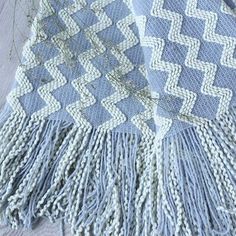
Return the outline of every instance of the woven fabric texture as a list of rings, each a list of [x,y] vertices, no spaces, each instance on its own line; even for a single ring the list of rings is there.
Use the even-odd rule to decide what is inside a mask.
[[[236,231],[236,161],[236,111],[235,107],[236,99],[236,26],[236,1],[180,0],[41,0],[38,13],[33,22],[31,36],[24,46],[21,63],[17,68],[15,82],[0,117],[0,201],[2,221],[12,227],[32,227],[39,218],[46,217],[53,221],[60,219],[69,224],[73,235],[150,235],[171,236],[200,235],[204,236],[235,235]]]

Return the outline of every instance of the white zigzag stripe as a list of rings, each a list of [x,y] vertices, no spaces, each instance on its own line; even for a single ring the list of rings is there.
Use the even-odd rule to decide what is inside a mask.
[[[168,72],[168,80],[172,79],[175,76],[179,77],[179,66],[166,62],[162,61],[161,58],[164,47],[164,40],[159,38],[145,36],[146,22],[147,20],[145,16],[138,16],[136,19],[137,25],[139,28],[141,43],[142,46],[151,47],[152,49],[152,53],[150,63],[150,67],[155,70],[159,70],[163,71]],[[154,107],[154,118],[156,125],[160,127],[160,129],[157,134],[159,138],[161,138],[165,136],[165,135],[169,130],[172,124],[172,120],[164,117],[158,116],[157,111],[158,102],[156,103],[156,107]],[[154,99],[156,97],[158,101],[160,98],[159,94],[157,93],[153,94]]]
[[[66,45],[66,40],[79,32],[79,28],[75,22],[72,18],[71,15],[76,12],[82,7],[81,4],[75,3],[66,8],[59,11],[59,15],[64,22],[66,26],[66,30],[63,31],[52,37],[52,41],[60,50],[59,55],[49,60],[44,63],[45,67],[53,78],[53,82],[47,83],[42,86],[38,88],[38,92],[42,99],[46,102],[47,106],[36,112],[31,116],[40,117],[46,117],[54,112],[58,111],[61,107],[60,102],[55,99],[51,92],[66,84],[67,80],[57,67],[65,62],[65,55],[71,56],[71,53]]]
[[[91,106],[96,102],[95,98],[85,86],[101,76],[101,74],[99,70],[92,65],[91,60],[97,56],[102,54],[106,49],[97,35],[97,33],[103,30],[112,25],[112,21],[106,14],[103,10],[103,8],[115,0],[99,0],[92,3],[91,7],[99,20],[97,23],[85,29],[86,35],[89,41],[91,42],[92,48],[83,53],[79,54],[79,61],[86,71],[86,74],[73,81],[72,84],[76,90],[80,93],[81,100],[67,106],[67,110],[78,124],[84,125],[86,127],[91,127],[91,124],[87,121],[82,112],[87,107]]]
[[[195,101],[196,97],[195,93],[192,92],[184,89],[185,88],[178,87],[178,80],[180,76],[181,72],[182,69],[180,65],[168,62],[161,59],[165,44],[164,40],[160,38],[152,37],[148,37],[144,36],[146,23],[146,18],[143,18],[143,22],[145,20],[142,25],[143,25],[142,30],[140,27],[140,30],[141,42],[143,46],[150,47],[152,48],[152,56],[150,62],[150,68],[154,70],[158,70],[163,71],[168,73],[168,78],[165,87],[165,92],[180,98],[183,99],[183,104],[180,110],[180,112],[181,116],[179,118],[186,121],[189,121],[189,116],[193,116],[191,114],[192,107]]]
[[[137,114],[138,115],[134,115],[131,119],[131,122],[141,131],[144,136],[150,137],[155,135],[155,131],[154,133],[149,127],[146,122],[147,121],[153,118],[153,112],[154,114],[153,106],[153,102],[151,96],[149,95],[150,91],[150,90],[149,86],[147,86],[142,89],[136,92],[135,95],[135,96],[139,101],[145,108],[145,111]],[[147,72],[144,64],[142,65],[140,65],[139,70],[145,79],[147,79]],[[133,3],[129,0],[124,0],[124,1],[131,12],[133,11],[132,4]],[[132,20],[135,21],[135,18]]]
[[[215,32],[217,25],[218,20],[218,16],[216,13],[199,9],[197,7],[198,0],[188,0],[187,2],[186,13],[188,16],[197,18],[205,21],[205,28],[204,32],[203,37],[206,41],[212,42],[223,45],[223,50],[221,58],[221,64],[228,67],[236,69],[236,60],[234,57],[234,53],[236,46],[236,39],[235,37],[231,37],[225,36],[215,33]]]
[[[232,9],[226,4],[224,0],[221,0],[221,11],[226,14],[230,15],[234,17],[236,17],[236,7],[233,9]],[[236,4],[236,1],[233,2]]]
[[[131,118],[132,124],[133,122],[140,131],[141,129],[142,134],[147,137],[151,137],[156,134],[148,127],[148,126],[146,122],[152,118],[153,118],[153,102],[149,96],[150,90],[149,86],[147,86],[140,90],[135,93],[135,96],[144,107],[145,107],[145,111],[137,114]],[[141,65],[139,69],[139,70],[145,78],[147,78],[145,66],[143,65]]]
[[[183,18],[180,14],[167,10],[163,8],[164,0],[158,0],[160,1],[155,0],[153,3],[153,6],[151,10],[151,15],[162,18],[171,22],[170,32],[169,30],[168,38],[169,40],[180,44],[188,47],[189,49],[185,61],[185,63],[187,66],[196,68],[195,63],[196,63],[196,59],[198,52],[198,40],[195,40],[187,36],[181,34],[182,22],[182,18]],[[197,98],[197,94],[191,91],[178,87],[179,72],[177,77],[177,75],[171,79],[167,80],[166,86],[170,92],[176,96],[180,96],[184,101],[182,106],[180,112],[183,116],[184,120],[191,118],[191,121],[197,122],[203,120],[201,117],[195,116],[191,113]],[[179,67],[179,71],[182,69]]]
[[[204,32],[204,36],[203,36],[206,40],[224,45],[224,48],[222,53],[221,62],[223,65],[236,68],[236,61],[233,57],[233,52],[236,44],[235,38],[231,38],[224,36],[219,35],[214,33],[216,27],[217,21],[217,15],[214,13],[201,10],[197,9],[197,1],[193,0],[188,0],[186,10],[186,15],[206,20],[206,26]],[[200,70],[205,70],[206,74],[202,83],[201,92],[215,97],[219,97],[220,99],[219,105],[217,113],[217,117],[224,113],[228,110],[233,94],[231,90],[226,88],[221,88],[214,86],[215,74],[217,69],[217,65],[206,63],[196,65]],[[209,66],[209,71],[203,68],[204,66]]]
[[[26,94],[31,92],[33,91],[33,87],[31,83],[29,81],[27,77],[26,72],[30,69],[40,64],[40,60],[38,60],[36,56],[32,50],[31,49],[32,46],[43,41],[47,38],[47,36],[44,32],[41,24],[41,20],[53,14],[54,12],[52,8],[47,1],[42,0],[40,3],[39,11],[32,24],[31,30],[32,34],[30,38],[27,41],[23,48],[23,52],[22,53],[24,60],[26,60],[23,65],[18,66],[16,73],[16,81],[18,82],[18,86],[10,92],[7,98],[8,103],[11,105],[12,109],[20,113],[25,114],[25,112],[23,108],[20,103],[19,98]]]
[[[183,16],[175,12],[163,9],[164,0],[160,1],[155,1],[153,5],[152,14],[155,16],[163,18],[171,21],[171,26],[168,37],[172,41],[188,47],[188,50],[185,61],[185,65],[191,68],[193,68],[204,72],[204,77],[202,87],[202,92],[209,95],[220,98],[219,107],[217,116],[227,111],[231,98],[231,94],[228,89],[221,88],[213,86],[214,81],[217,69],[217,67],[215,64],[201,61],[197,59],[200,48],[200,42],[198,39],[185,35],[181,34],[182,23],[183,21]],[[197,95],[193,93],[186,94],[186,96],[192,95],[192,98],[189,104],[185,105],[189,107],[189,114],[185,114],[191,117],[191,121],[194,121],[194,123],[203,122],[206,120],[200,117],[191,115],[190,109],[192,109],[196,101]]]
[[[112,119],[109,120],[101,125],[99,128],[106,129],[112,129],[116,127],[126,121],[126,117],[118,108],[115,104],[123,99],[128,97],[130,93],[125,87],[121,80],[123,79],[121,78],[134,69],[134,66],[126,56],[124,53],[126,50],[136,45],[139,41],[135,35],[129,27],[130,25],[134,23],[134,19],[131,13],[130,15],[117,22],[117,26],[122,33],[125,37],[125,40],[113,47],[111,49],[112,54],[116,57],[118,61],[122,63],[111,71],[106,77],[112,85],[115,88],[116,92],[110,96],[102,100],[102,104],[109,112],[112,116]]]

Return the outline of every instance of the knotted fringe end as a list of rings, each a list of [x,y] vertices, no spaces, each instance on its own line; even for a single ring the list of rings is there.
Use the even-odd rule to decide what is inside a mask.
[[[141,137],[136,134],[77,127],[60,121],[38,120],[13,113],[2,125],[0,132],[0,200],[1,213],[4,223],[9,225],[13,228],[20,226],[30,228],[39,217],[48,217],[52,222],[62,218],[71,225],[73,235],[131,235],[135,230],[135,220],[142,213],[136,210],[145,187],[143,180],[147,174],[150,166],[147,159],[154,154],[153,143],[155,137]]]
[[[157,197],[154,198],[152,205],[155,207],[158,199],[157,209],[153,208],[146,220],[146,232],[153,232],[151,235],[169,236],[170,235],[214,236],[223,235],[231,236],[236,235],[236,109],[232,108],[229,113],[224,115],[220,118],[203,124],[196,127],[189,128],[175,135],[166,138],[157,144],[157,171],[158,187],[155,193]],[[155,228],[150,229],[150,221]]]
[[[224,115],[220,119],[187,129],[175,135],[167,137],[163,140],[154,140],[154,137],[141,137],[136,134],[77,127],[60,121],[37,120],[20,115],[12,114],[6,121],[1,124],[0,133],[0,204],[3,220],[14,229],[19,226],[30,227],[39,217],[46,217],[53,221],[62,218],[71,225],[72,233],[76,235],[126,235],[168,236],[177,235],[203,235],[207,236],[216,235],[235,235],[236,221],[236,195],[235,178],[236,162],[235,158],[236,144],[236,110],[232,109],[229,114]]]

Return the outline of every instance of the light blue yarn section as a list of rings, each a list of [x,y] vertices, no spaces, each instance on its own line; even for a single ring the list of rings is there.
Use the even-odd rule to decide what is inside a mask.
[[[232,97],[228,97],[229,101],[229,107],[235,104],[236,100],[235,92],[236,85],[235,72],[236,68],[235,57],[236,17],[232,14],[226,14],[222,9],[227,4],[222,1],[190,1],[192,0],[176,1],[167,0],[163,1],[157,1],[149,0],[145,1],[133,0],[134,15],[136,13],[136,18],[145,17],[146,23],[144,27],[145,33],[144,40],[155,39],[163,40],[163,49],[159,49],[161,56],[160,61],[156,62],[156,69],[150,68],[152,61],[152,57],[158,60],[153,48],[144,46],[143,49],[146,60],[145,60],[148,71],[148,78],[152,90],[160,95],[160,99],[158,104],[156,113],[157,115],[176,120],[174,124],[171,132],[175,132],[189,126],[186,122],[177,121],[183,104],[183,100],[189,98],[188,91],[195,95],[196,99],[190,113],[195,116],[205,118],[211,120],[215,118],[220,105],[220,89],[227,89],[232,92]],[[171,77],[171,73],[175,70],[174,66],[179,66],[181,72],[176,78],[176,85],[175,89],[183,90],[181,95],[176,95],[176,90],[166,91],[168,77]],[[207,72],[207,64],[215,68],[211,86],[217,88],[212,94],[203,91],[204,79],[210,81],[210,68]],[[225,51],[231,51],[231,59],[226,63],[222,63]],[[199,63],[195,65],[188,65],[193,61],[192,56],[193,50],[196,50],[195,58]],[[174,67],[171,68],[160,69],[160,65],[164,63],[168,63]],[[199,49],[196,45],[190,48],[191,40],[199,43]],[[234,8],[235,4],[231,1],[227,1],[229,7]],[[196,4],[196,8],[189,9]],[[198,66],[202,62],[202,67]]]
[[[115,24],[131,14],[131,12],[127,5],[121,0],[114,0],[102,9],[112,22],[110,26],[98,32],[97,35],[106,48],[105,52],[100,55],[95,56],[91,61],[92,65],[101,71],[101,75],[85,86],[95,98],[96,102],[92,105],[84,109],[83,113],[88,122],[95,128],[112,118],[112,114],[101,104],[102,100],[110,96],[116,92],[116,89],[105,76],[117,67],[122,66],[123,60],[119,61],[111,52],[112,48],[126,40],[126,37]],[[61,104],[61,109],[48,116],[49,119],[58,120],[63,120],[69,122],[74,123],[74,118],[66,111],[67,106],[81,100],[81,95],[72,85],[73,82],[87,73],[85,69],[78,59],[80,54],[90,50],[96,46],[92,45],[87,36],[85,31],[94,24],[98,23],[99,20],[94,12],[90,9],[90,5],[97,1],[87,1],[87,8],[83,8],[72,15],[73,20],[79,25],[81,31],[71,37],[65,42],[69,49],[73,54],[72,58],[57,66],[59,70],[65,77],[67,81],[66,84],[51,92],[52,96]],[[45,84],[52,82],[56,78],[53,78],[45,67],[45,62],[61,54],[56,45],[52,42],[52,38],[59,33],[66,29],[66,25],[58,15],[60,11],[74,2],[72,1],[67,1],[56,3],[58,1],[50,0],[50,1],[56,13],[42,20],[43,29],[47,36],[47,39],[33,46],[32,50],[36,56],[41,62],[38,66],[32,68],[26,72],[29,82],[32,83],[33,91],[20,97],[20,101],[27,114],[31,115],[46,106],[45,102],[39,94],[38,89]],[[134,94],[150,85],[140,69],[144,64],[144,58],[142,48],[138,41],[135,45],[127,49],[124,53],[134,68],[118,78],[124,87],[131,86],[133,90],[129,96],[119,101],[115,105],[126,117],[127,120],[114,129],[120,131],[129,131],[141,133],[134,125],[131,120],[133,116],[142,112],[146,109],[136,98]],[[138,29],[134,21],[129,27],[133,35],[138,39]],[[155,128],[153,120],[149,120],[148,125],[154,132]]]
[[[234,6],[233,1],[186,0],[181,1],[165,0],[88,0],[71,1],[42,0],[40,10],[33,24],[33,34],[23,51],[24,61],[19,67],[16,74],[17,82],[8,98],[8,104],[0,116],[0,208],[3,221],[14,228],[21,226],[29,228],[41,217],[47,217],[53,221],[60,219],[70,224],[73,235],[156,236],[204,236],[235,235],[236,181],[235,145],[236,141],[235,73],[236,65],[235,54],[236,42]]]

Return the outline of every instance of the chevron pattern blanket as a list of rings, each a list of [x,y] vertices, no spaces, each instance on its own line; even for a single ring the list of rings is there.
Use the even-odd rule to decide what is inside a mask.
[[[223,235],[232,236],[236,234],[236,32],[236,0],[178,0],[40,0],[40,7],[32,25],[32,34],[24,47],[21,63],[16,72],[16,81],[7,99],[7,103],[0,115],[0,202],[2,221],[14,228],[21,227],[30,227],[41,217],[46,217],[53,221],[61,219],[70,224],[73,235],[89,235],[104,236],[108,235],[185,236],[212,236]]]

